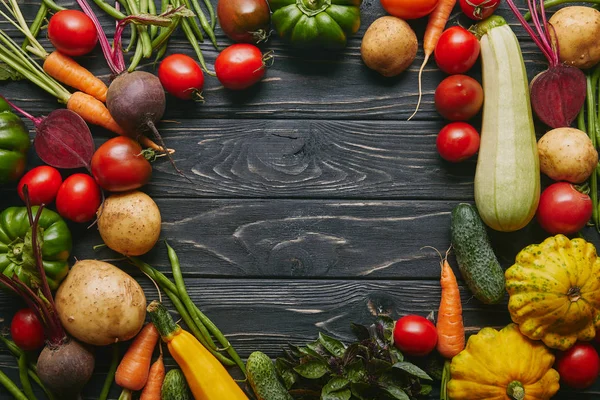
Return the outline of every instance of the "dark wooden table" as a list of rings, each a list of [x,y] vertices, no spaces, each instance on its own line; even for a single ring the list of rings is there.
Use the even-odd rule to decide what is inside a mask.
[[[193,181],[193,185],[177,175],[166,161],[155,163],[152,180],[145,190],[158,202],[163,218],[162,235],[179,253],[188,287],[195,302],[223,331],[244,358],[257,349],[275,357],[287,342],[306,343],[320,331],[350,341],[350,322],[370,323],[379,312],[395,317],[410,313],[425,315],[439,306],[439,257],[425,245],[444,250],[449,246],[450,211],[458,202],[472,202],[475,160],[454,166],[441,160],[435,149],[435,136],[444,123],[433,106],[433,91],[444,76],[431,60],[424,74],[424,101],[414,121],[406,122],[417,101],[417,70],[422,61],[421,49],[412,67],[399,77],[384,79],[363,65],[360,56],[360,41],[369,24],[384,13],[378,0],[365,0],[362,9],[362,27],[340,53],[304,54],[293,50],[274,35],[264,49],[274,51],[275,61],[262,83],[240,94],[224,90],[215,78],[207,77],[204,93],[206,104],[179,101],[169,96],[167,111],[159,127],[169,146],[176,149],[175,162]],[[502,327],[510,321],[505,302],[496,306],[482,306],[461,284],[465,323],[469,334],[485,326]],[[0,93],[35,115],[43,115],[60,106],[48,95],[27,82],[1,83]],[[501,263],[509,267],[519,249],[544,237],[534,224],[517,234],[492,234]],[[73,225],[76,240],[73,257],[111,259],[118,256],[107,250],[94,252],[91,247],[102,242],[96,230]],[[521,28],[511,23],[520,39],[530,78],[545,68],[545,61]],[[99,349],[96,374],[84,394],[86,399],[96,399],[108,365],[107,351]],[[0,291],[0,313],[5,329],[19,304],[9,295]],[[99,49],[81,61],[108,81],[109,72]],[[165,272],[170,271],[164,246],[160,243],[144,259]],[[600,399],[600,383],[584,393],[562,390],[557,399]],[[0,206],[20,205],[13,185],[0,189]],[[16,361],[1,348],[0,368],[15,379]],[[149,281],[126,264],[117,264],[139,279],[150,300],[157,296]],[[194,53],[179,32],[169,46],[169,52]],[[218,52],[206,42],[201,46],[211,68]],[[91,127],[98,144],[110,137],[107,132]],[[24,8],[32,18],[39,2],[28,0]],[[456,8],[451,23],[469,25]],[[231,42],[217,29],[218,42],[224,47]],[[422,39],[424,22],[411,23]],[[0,26],[13,35],[17,32],[4,21]],[[112,33],[112,22],[103,16],[104,26]],[[596,232],[588,231],[585,236],[598,243]],[[500,13],[515,22],[505,5]],[[474,66],[472,76],[480,78],[479,65]],[[10,396],[0,389],[0,399]],[[111,398],[119,397],[115,386]],[[32,155],[32,166],[40,162]],[[150,63],[144,69],[155,71]],[[76,7],[72,1],[64,6]]]

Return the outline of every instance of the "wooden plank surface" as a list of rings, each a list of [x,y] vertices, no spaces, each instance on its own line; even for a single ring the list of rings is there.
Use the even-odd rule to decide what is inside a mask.
[[[275,51],[275,62],[262,83],[246,92],[233,93],[223,89],[215,78],[206,78],[205,104],[179,101],[169,96],[167,111],[159,127],[170,147],[177,149],[175,160],[193,184],[176,175],[166,161],[156,162],[151,183],[144,189],[158,202],[164,221],[162,235],[178,252],[192,298],[221,329],[244,358],[257,349],[275,357],[287,342],[305,343],[322,331],[349,341],[349,322],[370,323],[378,312],[397,316],[409,313],[428,314],[439,303],[438,255],[422,246],[433,246],[443,251],[449,244],[449,211],[460,201],[472,201],[475,160],[456,166],[440,160],[435,150],[435,136],[443,124],[433,105],[434,88],[445,77],[431,60],[423,75],[424,102],[414,121],[406,122],[416,103],[416,72],[422,60],[421,50],[412,67],[398,78],[384,79],[364,66],[359,53],[361,38],[369,24],[384,13],[378,0],[365,0],[362,7],[362,27],[343,52],[306,54],[292,49],[275,36],[262,49]],[[510,321],[505,302],[495,306],[485,306],[472,297],[461,283],[465,322],[470,334],[485,326],[501,327]],[[36,116],[60,107],[51,97],[27,82],[0,83],[0,93]],[[504,266],[510,266],[518,249],[545,236],[533,223],[517,235],[492,234],[492,242]],[[91,250],[102,241],[95,228],[71,225],[77,241],[72,255],[76,258],[114,259],[119,256],[108,250]],[[503,5],[500,14],[508,18],[520,39],[530,79],[546,67],[543,57]],[[84,393],[84,399],[96,399],[107,368],[107,352],[100,349],[94,378]],[[108,81],[109,73],[99,48],[81,62]],[[600,395],[600,383],[585,392],[563,390],[556,398],[564,400],[597,399]],[[170,272],[164,247],[160,245],[143,258],[164,272]],[[0,292],[0,317],[9,318],[21,305],[5,292]],[[12,186],[0,188],[0,208],[20,204]],[[14,360],[0,347],[0,368],[14,379],[16,375]],[[147,279],[129,265],[117,263],[141,281],[149,300],[157,297]],[[179,32],[170,44],[169,52],[193,53]],[[218,53],[208,42],[201,46],[211,68]],[[23,3],[29,18],[35,13],[38,0]],[[92,127],[98,145],[110,135]],[[424,20],[413,23],[418,36],[423,36]],[[216,34],[221,46],[230,44],[218,27]],[[114,23],[102,15],[101,22],[112,33]],[[596,232],[586,231],[584,236],[598,244]],[[452,18],[467,27],[457,8]],[[14,35],[15,29],[2,22],[0,28]],[[478,65],[470,74],[480,79]],[[114,387],[110,399],[116,399],[119,393]],[[0,387],[0,399],[9,396]],[[41,163],[32,156],[31,166]],[[173,359],[167,358],[167,366],[174,366]],[[72,0],[59,3],[73,6]]]

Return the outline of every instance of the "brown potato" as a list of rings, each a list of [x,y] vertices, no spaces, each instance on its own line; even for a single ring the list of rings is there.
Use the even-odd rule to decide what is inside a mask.
[[[589,177],[596,167],[598,163],[598,154],[587,134],[580,130],[572,128],[557,128],[546,133],[538,142],[538,151],[540,162],[540,171],[556,181],[567,181],[573,183],[582,183]]]
[[[395,76],[401,73],[409,67],[413,62],[416,56],[418,47],[418,43],[416,35],[408,23],[401,19],[391,16],[384,16],[375,20],[367,30],[363,38],[361,46],[361,55],[364,62],[368,67],[378,72],[385,77]]]
[[[108,247],[126,256],[141,256],[151,250],[159,238],[161,229],[161,215],[156,203],[145,193],[137,191],[113,194],[107,198],[98,211],[98,229],[103,240]]]
[[[553,26],[558,42],[560,60],[570,65],[583,69],[589,68],[600,62],[600,11],[590,7],[582,6],[569,6],[559,10],[550,18],[549,22]]]
[[[82,260],[75,264],[59,288],[55,296],[56,309],[62,324],[69,334],[78,340],[91,345],[102,346],[121,341],[126,341],[136,336],[143,326],[146,314],[146,299],[143,291],[138,282],[126,273],[111,264],[95,260]]]

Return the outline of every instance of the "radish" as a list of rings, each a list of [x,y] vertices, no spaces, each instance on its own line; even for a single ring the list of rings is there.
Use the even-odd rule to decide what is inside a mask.
[[[548,60],[549,68],[536,76],[530,83],[530,94],[533,111],[541,121],[552,128],[569,127],[583,106],[586,96],[586,76],[580,69],[560,62],[558,46],[554,33],[554,28],[547,22],[542,0],[539,5],[533,0],[528,0],[528,4],[535,30],[530,27],[512,0],[506,0],[515,15]]]
[[[170,25],[172,17],[187,16],[190,11],[182,7],[168,10],[159,16],[153,16],[146,14],[128,16],[118,22],[113,41],[113,45],[111,46],[101,25],[86,0],[77,0],[84,13],[90,17],[95,25],[102,50],[108,65],[115,77],[108,88],[106,104],[108,109],[114,120],[134,138],[141,134],[150,133],[158,140],[163,149],[167,149],[164,142],[155,125],[163,116],[166,106],[166,97],[162,86],[158,77],[148,72],[138,71],[129,72],[126,68],[121,44],[121,37],[126,24],[133,23],[152,25]],[[183,174],[176,166],[168,150],[166,153],[171,163],[178,173]]]
[[[39,222],[44,206],[30,208],[27,186],[24,186],[23,190],[26,201],[32,233],[30,237],[34,265],[31,272],[37,274],[40,282],[38,290],[34,290],[25,284],[15,274],[12,278],[0,273],[0,282],[20,296],[36,314],[43,325],[47,342],[37,361],[37,372],[41,381],[62,400],[79,399],[81,390],[91,377],[93,372],[95,362],[93,354],[80,344],[67,336],[58,316],[42,263]],[[34,208],[37,213],[33,215]]]

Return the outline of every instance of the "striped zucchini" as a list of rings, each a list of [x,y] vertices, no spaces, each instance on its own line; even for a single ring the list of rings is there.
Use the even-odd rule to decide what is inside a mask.
[[[508,232],[520,229],[527,225],[535,215],[540,195],[540,176],[539,161],[526,70],[517,38],[504,19],[498,16],[492,16],[477,25],[475,32],[480,38],[484,94],[485,96],[481,134],[481,140],[475,176],[475,202],[480,215],[485,224],[498,231]]]

